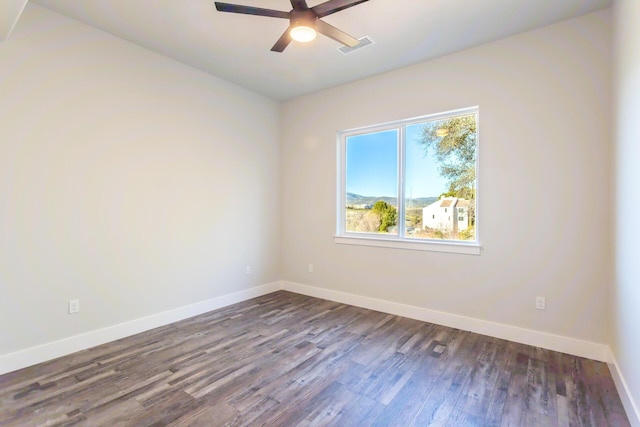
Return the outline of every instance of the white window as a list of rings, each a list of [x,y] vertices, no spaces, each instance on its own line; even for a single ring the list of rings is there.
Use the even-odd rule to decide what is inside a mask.
[[[479,254],[477,198],[478,138],[478,107],[471,108],[339,132],[338,137],[338,160],[337,243],[365,245],[474,254]],[[466,215],[456,215],[452,220],[449,209]]]

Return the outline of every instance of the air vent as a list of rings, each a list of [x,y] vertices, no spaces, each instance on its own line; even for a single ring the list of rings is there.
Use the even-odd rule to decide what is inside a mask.
[[[359,42],[355,47],[342,46],[338,48],[339,51],[344,54],[348,54],[356,50],[358,50],[367,46],[374,44],[374,42],[370,37],[366,36],[363,37],[359,39],[358,38]]]

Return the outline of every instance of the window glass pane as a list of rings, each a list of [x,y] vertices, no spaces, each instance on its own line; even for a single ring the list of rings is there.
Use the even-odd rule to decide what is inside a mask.
[[[476,160],[477,146],[476,115],[472,114],[414,124],[406,127],[405,209],[406,238],[475,241],[476,183]]]
[[[454,252],[471,253],[467,248],[478,247],[477,232],[476,170],[477,166],[477,107],[369,127],[357,134],[352,131],[341,132],[339,141],[341,154],[339,180],[343,197],[338,200],[338,217],[341,221],[337,225],[339,243],[360,244],[371,244],[376,235],[384,235],[374,245],[413,249],[442,251],[441,247]],[[350,239],[354,233],[366,233],[369,239]],[[445,245],[451,243],[469,243],[469,245]]]
[[[352,136],[346,138],[346,176],[345,231],[352,232],[398,234],[397,219],[398,195],[398,129]]]

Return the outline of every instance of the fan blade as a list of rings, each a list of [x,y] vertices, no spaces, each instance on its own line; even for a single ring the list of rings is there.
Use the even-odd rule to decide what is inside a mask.
[[[290,36],[290,31],[291,27],[289,27],[282,35],[274,45],[271,49],[271,51],[276,52],[283,52],[286,47],[290,44],[292,40]]]
[[[223,12],[227,12],[244,14],[262,16],[290,19],[290,13],[282,11],[261,8],[241,5],[232,4],[220,2],[215,2],[216,10]]]
[[[316,17],[320,18],[351,7],[365,2],[370,0],[330,0],[310,8],[318,16]]]
[[[309,9],[307,4],[305,0],[291,0],[291,2],[293,9],[298,10],[307,10]]]
[[[317,18],[316,23],[316,30],[322,34],[339,42],[347,46],[352,47],[356,46],[360,41],[325,22]]]

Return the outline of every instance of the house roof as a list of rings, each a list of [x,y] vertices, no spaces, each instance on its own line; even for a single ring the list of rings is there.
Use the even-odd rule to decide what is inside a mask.
[[[471,201],[466,199],[453,197],[444,197],[426,207],[433,206],[437,206],[441,208],[458,207],[467,208],[471,206]]]

